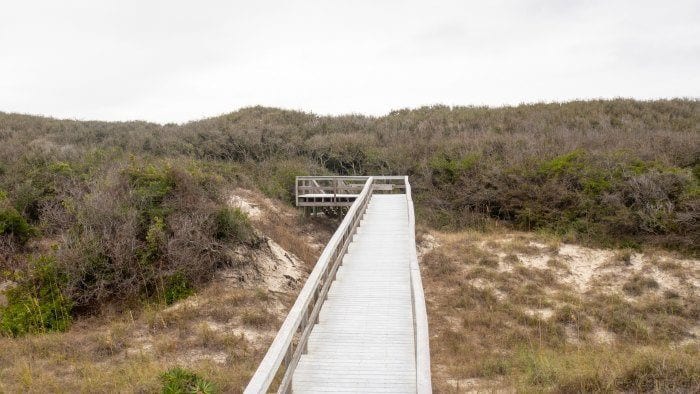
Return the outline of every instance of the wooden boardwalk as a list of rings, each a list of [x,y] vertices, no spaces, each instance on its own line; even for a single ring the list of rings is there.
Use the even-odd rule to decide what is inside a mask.
[[[380,177],[297,177],[297,205],[307,207],[349,206],[347,214],[321,255],[273,342],[245,390],[246,393],[263,393],[272,390],[282,393],[311,393],[334,392],[431,393],[431,387],[427,316],[415,245],[415,220],[408,176],[384,176]]]
[[[410,286],[408,222],[406,198],[403,194],[373,195],[362,221],[332,284],[326,300],[320,312],[319,321],[310,334],[307,353],[302,356],[293,377],[293,392],[387,392],[402,393],[415,392],[415,373],[413,317]]]

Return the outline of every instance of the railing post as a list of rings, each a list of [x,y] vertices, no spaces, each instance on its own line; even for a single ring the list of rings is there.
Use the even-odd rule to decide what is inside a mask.
[[[337,202],[338,186],[338,180],[337,178],[333,180],[333,201],[336,202]]]

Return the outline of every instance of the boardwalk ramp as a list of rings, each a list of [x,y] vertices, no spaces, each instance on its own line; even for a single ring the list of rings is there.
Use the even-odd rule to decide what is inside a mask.
[[[338,193],[321,184],[330,180],[300,177],[302,193],[297,195],[304,203],[303,193],[312,195],[309,206],[334,206],[351,204],[343,221],[325,249],[262,362],[246,389],[246,394],[272,391],[302,393],[325,392],[358,392],[427,393],[431,391],[427,322],[423,292],[416,258],[414,213],[408,177],[360,177],[330,179],[336,187],[344,188]],[[313,184],[309,189],[304,190],[304,184]],[[342,195],[341,200],[327,195]]]

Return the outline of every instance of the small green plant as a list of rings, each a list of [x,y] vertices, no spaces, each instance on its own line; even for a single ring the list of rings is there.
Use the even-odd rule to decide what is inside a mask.
[[[0,309],[0,332],[6,335],[19,336],[29,333],[36,333],[52,331],[66,331],[70,325],[73,302],[63,294],[63,288],[67,281],[65,275],[60,272],[53,257],[41,256],[31,262],[31,267],[27,276],[21,279],[18,285],[6,291],[7,305]]]
[[[211,394],[219,392],[217,386],[212,382],[201,377],[193,372],[179,367],[175,367],[167,371],[161,375],[162,387],[162,393],[167,394]]]
[[[164,218],[168,212],[163,205],[164,199],[172,192],[176,184],[175,174],[171,167],[167,166],[158,166],[151,165],[144,167],[139,167],[132,164],[125,172],[128,178],[129,186],[133,188],[133,194],[140,211],[142,212],[144,222],[149,223],[156,217]]]
[[[10,205],[6,193],[2,190],[0,190],[0,235],[10,235],[23,245],[32,235],[35,235],[36,231],[17,210]]]
[[[58,161],[56,162],[50,163],[48,166],[49,171],[53,172],[54,173],[64,175],[68,175],[72,174],[73,170],[70,164],[65,162]]]
[[[22,244],[26,243],[29,238],[37,232],[13,207],[4,207],[0,206],[0,234],[9,235],[13,236],[18,242]]]
[[[585,156],[585,152],[579,149],[543,162],[539,165],[538,173],[546,176],[561,175],[582,170],[584,166],[583,160]]]
[[[507,375],[511,369],[511,362],[508,358],[504,357],[487,357],[484,361],[480,366],[478,373],[481,377],[489,378],[493,378],[499,376]]]
[[[215,231],[214,235],[216,239],[223,240],[227,239],[231,240],[235,240],[239,242],[248,242],[255,236],[247,214],[238,208],[233,208],[225,207],[216,212],[214,219],[215,223]]]
[[[170,305],[193,294],[193,290],[191,284],[183,273],[178,272],[167,279],[165,286],[164,298],[167,305]]]
[[[152,222],[148,228],[145,239],[146,243],[145,247],[141,252],[141,261],[147,264],[150,264],[156,261],[161,255],[166,242],[165,225],[163,221],[160,217],[154,217]]]

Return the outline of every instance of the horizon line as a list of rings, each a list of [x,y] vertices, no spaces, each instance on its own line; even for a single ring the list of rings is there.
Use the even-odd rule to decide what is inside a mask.
[[[679,100],[684,101],[700,101],[700,97],[684,96],[659,97],[651,98],[639,98],[619,96],[613,97],[602,97],[576,98],[565,100],[522,101],[516,104],[503,103],[499,104],[453,104],[435,103],[401,107],[377,114],[357,112],[317,113],[312,110],[261,104],[254,104],[237,107],[229,111],[190,119],[181,122],[173,121],[160,121],[134,118],[130,119],[108,119],[65,117],[36,113],[0,110],[0,114],[9,115],[17,115],[43,118],[62,121],[113,123],[144,123],[155,124],[160,126],[173,125],[179,126],[213,119],[249,109],[262,108],[301,113],[322,118],[337,118],[349,116],[359,116],[369,118],[382,118],[391,115],[396,112],[421,110],[425,108],[446,107],[451,110],[463,108],[475,108],[498,109],[516,108],[524,106],[547,105],[557,104],[561,105],[580,102],[620,101],[655,102]]]

